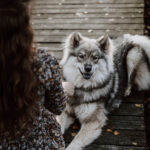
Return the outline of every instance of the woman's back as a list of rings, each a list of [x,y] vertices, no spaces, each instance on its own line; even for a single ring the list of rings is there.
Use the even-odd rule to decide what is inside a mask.
[[[33,122],[29,121],[25,127],[20,130],[19,131],[16,127],[15,132],[13,136],[7,132],[6,132],[0,136],[0,148],[3,149],[33,149],[33,150],[38,148],[45,149],[59,149],[64,148],[64,143],[63,138],[61,134],[60,128],[57,122],[56,121],[53,113],[57,114],[61,113],[65,106],[65,102],[66,98],[63,91],[61,84],[60,76],[59,71],[59,67],[57,62],[55,58],[49,55],[46,50],[42,49],[38,49],[37,52],[37,56],[35,61],[34,68],[33,68],[39,83],[38,90],[38,94],[40,98],[41,99],[37,102],[39,107],[40,112],[34,112],[35,116]]]

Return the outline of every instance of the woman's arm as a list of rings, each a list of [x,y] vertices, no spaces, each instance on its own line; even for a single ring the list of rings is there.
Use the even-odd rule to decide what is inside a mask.
[[[53,113],[57,115],[61,114],[61,113],[65,107],[67,99],[68,99],[67,95],[65,94],[63,90],[61,78],[60,74],[59,65],[56,59],[57,58],[52,57],[52,58],[49,63],[51,74],[46,81],[46,85],[45,98],[45,104],[44,102],[45,107]]]

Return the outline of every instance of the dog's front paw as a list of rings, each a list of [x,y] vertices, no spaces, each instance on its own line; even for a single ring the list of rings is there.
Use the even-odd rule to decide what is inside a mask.
[[[125,97],[129,96],[131,93],[131,88],[133,87],[129,86],[125,92]]]
[[[62,116],[58,115],[56,117],[57,122],[61,125],[62,124],[61,117]]]
[[[75,144],[71,144],[65,149],[68,150],[82,150],[81,146],[80,148],[79,145]]]
[[[59,124],[60,125],[62,134],[64,134],[64,129],[62,124],[62,120],[61,116],[56,116],[56,119]]]

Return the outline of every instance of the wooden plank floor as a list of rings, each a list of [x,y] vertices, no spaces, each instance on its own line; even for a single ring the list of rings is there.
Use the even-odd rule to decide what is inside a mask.
[[[144,0],[36,0],[33,5],[32,12],[32,23],[34,31],[35,37],[34,42],[35,40],[36,45],[41,46],[48,47],[51,52],[60,60],[62,56],[62,45],[63,41],[67,35],[74,31],[79,31],[84,35],[90,37],[97,38],[103,34],[107,32],[111,36],[117,36],[121,35],[125,33],[138,34],[144,34]],[[124,100],[120,108],[112,113],[109,117],[107,125],[103,130],[102,136],[97,139],[96,141],[86,148],[86,150],[144,150],[146,146],[146,140],[144,118],[144,108],[143,103],[144,97],[143,93],[137,93],[133,94],[128,98]],[[79,125],[77,121],[76,125],[73,125],[68,131],[65,136],[66,143],[69,143],[79,130]]]

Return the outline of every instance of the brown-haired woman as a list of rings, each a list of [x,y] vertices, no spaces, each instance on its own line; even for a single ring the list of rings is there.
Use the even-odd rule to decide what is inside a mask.
[[[29,17],[28,2],[31,0],[0,0],[0,149],[11,149],[16,150],[20,149],[22,150],[33,149],[42,149],[47,150],[64,149],[64,142],[61,133],[60,128],[55,119],[54,114],[59,115],[65,107],[66,97],[61,84],[58,64],[55,58],[49,55],[45,49],[39,49],[35,50],[32,48],[33,36],[29,21]]]

